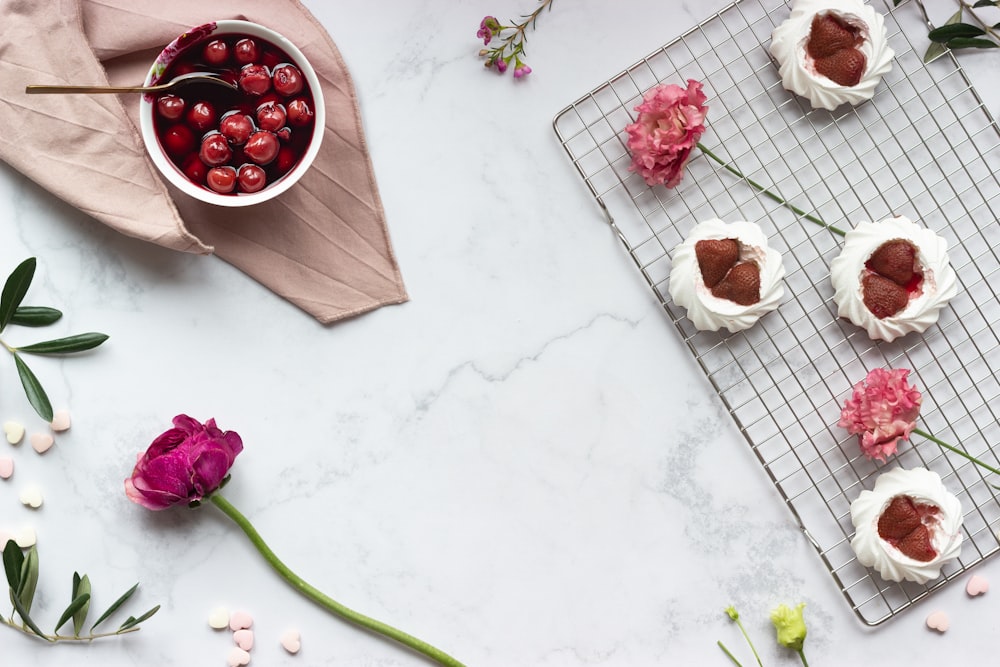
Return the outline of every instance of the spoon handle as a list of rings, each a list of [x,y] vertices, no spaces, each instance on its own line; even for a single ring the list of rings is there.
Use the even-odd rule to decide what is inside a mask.
[[[160,90],[163,86],[154,86],[146,87],[142,86],[122,87],[94,86],[66,86],[44,85],[27,85],[24,91],[28,94],[73,93],[89,94],[98,93],[144,92]]]

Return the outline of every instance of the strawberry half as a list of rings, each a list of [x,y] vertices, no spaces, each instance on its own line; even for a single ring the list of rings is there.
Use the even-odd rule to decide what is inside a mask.
[[[935,505],[917,503],[909,496],[901,495],[893,498],[880,516],[877,525],[878,534],[881,538],[894,546],[907,556],[923,563],[931,560],[938,555],[933,546],[931,532],[925,521],[934,521],[939,511]]]
[[[704,284],[710,289],[716,286],[726,275],[739,259],[739,242],[734,239],[705,239],[698,241],[695,245],[695,252],[701,272]]]
[[[937,553],[932,544],[930,532],[926,526],[920,525],[916,529],[900,540],[896,546],[902,553],[917,561],[923,562],[927,562],[933,559]]]
[[[815,60],[816,71],[841,86],[850,87],[856,86],[860,81],[866,67],[866,58],[863,53],[855,49],[843,49],[832,55]]]
[[[760,301],[760,269],[754,262],[743,262],[734,266],[726,275],[711,291],[712,295],[718,298],[729,300],[743,306],[750,306]]]
[[[853,49],[860,45],[863,40],[859,29],[832,13],[824,13],[815,15],[811,24],[810,33],[806,47],[808,54],[816,60],[830,56],[843,49]]]
[[[866,264],[867,268],[893,281],[901,286],[906,287],[914,277],[916,266],[916,248],[908,241],[897,239],[882,244],[872,255]]]
[[[869,273],[863,277],[861,282],[863,303],[875,316],[881,319],[894,315],[907,306],[909,299],[909,294],[906,289],[887,278],[875,273]]]

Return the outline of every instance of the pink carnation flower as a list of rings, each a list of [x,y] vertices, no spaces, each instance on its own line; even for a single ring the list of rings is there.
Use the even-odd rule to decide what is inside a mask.
[[[875,369],[853,387],[853,394],[845,403],[838,425],[847,429],[851,434],[857,434],[862,452],[869,458],[884,462],[886,457],[896,452],[899,439],[908,440],[920,410],[921,394],[915,387],[907,382],[908,369],[887,370]]]
[[[629,136],[628,147],[632,154],[631,171],[638,172],[649,185],[664,184],[668,189],[680,184],[685,166],[705,129],[704,124],[708,109],[705,103],[707,98],[702,91],[702,83],[689,78],[686,89],[674,84],[661,84],[646,92],[642,103],[634,108],[639,114],[637,120],[625,128]]]

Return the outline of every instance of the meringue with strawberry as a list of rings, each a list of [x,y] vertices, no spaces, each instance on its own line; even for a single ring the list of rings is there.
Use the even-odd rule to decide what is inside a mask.
[[[846,234],[843,250],[831,263],[830,270],[839,316],[847,319],[866,330],[870,338],[889,342],[910,332],[923,332],[939,319],[940,311],[957,292],[957,277],[948,257],[946,240],[931,230],[920,226],[902,215],[876,222],[862,222]]]
[[[783,86],[788,90],[808,99],[813,107],[832,111],[844,103],[856,105],[872,98],[881,78],[891,70],[894,50],[889,46],[883,16],[861,0],[796,0],[788,18],[773,30],[769,51],[778,64]]]
[[[851,546],[862,565],[873,568],[886,580],[897,582],[905,580],[923,584],[940,576],[942,567],[959,556],[963,539],[962,529],[963,517],[960,500],[946,489],[939,475],[924,468],[895,468],[878,476],[873,490],[865,490],[851,503],[850,512],[855,531]]]
[[[784,293],[783,278],[785,274],[780,252],[769,246],[767,237],[756,223],[745,221],[727,222],[714,218],[697,224],[685,240],[674,249],[668,291],[674,302],[687,310],[687,316],[699,330],[717,331],[722,327],[733,333],[747,329],[752,326],[765,314],[777,308]]]

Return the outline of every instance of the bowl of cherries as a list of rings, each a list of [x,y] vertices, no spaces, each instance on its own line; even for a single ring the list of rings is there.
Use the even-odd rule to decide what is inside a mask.
[[[317,75],[302,53],[289,40],[272,30],[248,21],[224,20],[190,29],[172,42],[159,55],[149,71],[144,86],[167,82],[180,75],[197,72],[213,74],[235,85],[231,88],[210,83],[192,83],[159,93],[145,93],[140,104],[140,130],[150,158],[168,181],[184,193],[205,202],[228,207],[247,206],[271,199],[293,186],[311,164],[319,150],[325,124],[325,107]]]

